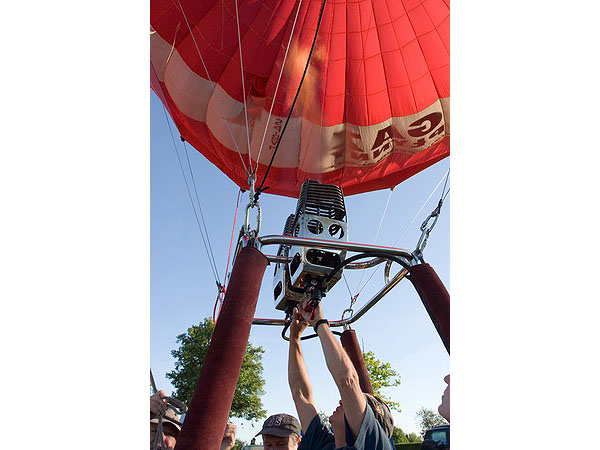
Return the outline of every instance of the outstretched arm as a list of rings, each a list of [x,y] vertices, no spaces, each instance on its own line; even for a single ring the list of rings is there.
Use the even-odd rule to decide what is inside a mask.
[[[328,325],[324,323],[318,327],[317,332],[321,343],[327,366],[338,388],[340,394],[345,416],[349,426],[354,436],[357,436],[367,407],[365,397],[361,390],[358,376],[355,369],[343,348],[335,338]],[[308,304],[308,299],[301,305],[301,313],[304,318],[310,325],[314,325],[318,320],[324,319],[320,302],[315,309],[314,314],[304,309]]]
[[[235,446],[235,441],[237,428],[233,423],[227,422],[225,430],[220,447],[220,450],[232,450]]]
[[[288,381],[292,395],[304,434],[305,434],[310,423],[317,413],[312,394],[312,390],[307,369],[305,365],[301,346],[300,335],[308,325],[307,323],[298,319],[298,313],[296,307],[293,312],[292,321],[290,328],[290,340],[288,364]]]
[[[167,403],[165,399],[167,397],[164,391],[160,390],[150,397],[150,418],[152,419],[161,414],[165,414],[168,408]]]

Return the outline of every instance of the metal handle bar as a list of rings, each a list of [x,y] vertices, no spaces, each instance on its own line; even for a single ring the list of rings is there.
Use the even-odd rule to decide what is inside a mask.
[[[345,320],[333,321],[329,323],[330,327],[343,327],[355,322],[369,310],[394,287],[408,274],[408,270],[404,269],[397,274],[378,292],[372,297],[370,301],[365,304],[357,313]],[[253,325],[261,325],[282,326],[286,325],[286,319],[273,319],[253,318]]]
[[[269,235],[256,238],[260,246],[275,245],[291,245],[305,247],[317,247],[327,249],[342,250],[356,252],[371,252],[375,251],[380,253],[384,253],[393,256],[404,258],[409,262],[416,262],[412,253],[401,248],[378,246],[336,241],[307,238],[303,238],[291,236],[273,235]]]
[[[349,269],[352,270],[370,268],[376,266],[389,260],[382,258],[374,258],[368,261],[362,262],[350,263],[345,266],[345,269]],[[265,254],[269,262],[276,263],[292,263],[293,258],[282,255],[271,255]]]

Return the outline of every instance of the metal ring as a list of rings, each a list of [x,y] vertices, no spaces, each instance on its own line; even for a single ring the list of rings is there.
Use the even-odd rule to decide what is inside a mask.
[[[258,236],[260,230],[262,219],[262,211],[259,203],[257,202],[255,203],[248,203],[246,210],[246,215],[245,219],[244,230],[247,235],[250,234],[249,218],[250,214],[250,210],[255,206],[257,207],[257,223],[255,231],[257,236]]]
[[[392,264],[392,260],[387,260],[386,263],[384,271],[384,280],[385,284],[387,284],[389,283],[389,279],[390,269]]]
[[[343,321],[344,321],[344,317],[346,313],[347,312],[351,313],[350,314],[349,320],[353,316],[354,312],[352,308],[347,308],[349,309],[345,309],[343,312],[340,320]]]

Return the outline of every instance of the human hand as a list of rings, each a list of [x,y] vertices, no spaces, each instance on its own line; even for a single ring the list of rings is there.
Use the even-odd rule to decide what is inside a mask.
[[[321,302],[317,303],[317,306],[313,308],[310,298],[306,298],[300,305],[299,312],[302,316],[306,322],[308,322],[312,327],[319,320],[324,319]]]
[[[231,450],[235,445],[235,439],[237,427],[233,424],[228,422],[226,426],[225,431],[221,444],[220,450]]]
[[[292,314],[290,329],[290,339],[295,339],[299,338],[304,330],[308,327],[308,323],[303,319],[299,312],[297,307],[294,307]]]
[[[160,390],[150,397],[150,417],[153,418],[161,414],[165,414],[168,408],[167,403],[165,398],[167,397],[165,393],[161,390]]]

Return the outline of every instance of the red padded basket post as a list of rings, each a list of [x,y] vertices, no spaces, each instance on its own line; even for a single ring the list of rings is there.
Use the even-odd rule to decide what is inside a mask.
[[[411,267],[408,277],[413,284],[423,303],[448,353],[450,353],[450,297],[448,292],[440,279],[434,270],[430,265],[425,263],[417,265]]]
[[[358,343],[355,331],[350,329],[343,332],[340,338],[343,347],[349,357],[357,372],[359,379],[362,392],[374,394],[370,378],[364,360],[363,354]]]
[[[262,253],[253,247],[244,247],[237,256],[221,311],[207,353],[184,423],[177,439],[176,450],[218,450],[224,433],[248,340],[262,280],[268,261]]]

